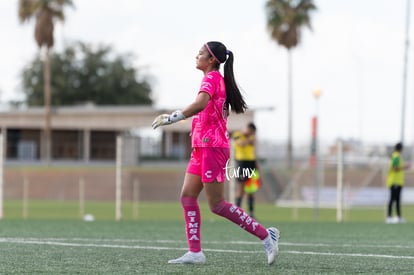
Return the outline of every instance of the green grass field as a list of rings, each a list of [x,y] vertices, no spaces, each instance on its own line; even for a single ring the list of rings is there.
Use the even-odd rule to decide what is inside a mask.
[[[155,202],[145,202],[139,203],[134,214],[134,205],[130,202],[123,202],[123,220],[129,221],[134,220],[181,220],[182,216],[181,207],[178,201],[165,203]],[[81,220],[79,203],[75,201],[34,201],[32,200],[28,202],[27,216],[29,220],[34,219]],[[293,219],[293,211],[291,208],[277,207],[271,204],[258,204],[256,207],[258,218],[264,221],[288,221],[314,222],[314,210],[309,208],[301,208],[297,210],[297,220]],[[383,222],[385,216],[384,207],[361,207],[344,210],[344,216],[345,222]],[[84,212],[94,215],[97,220],[103,221],[114,220],[115,216],[115,206],[113,202],[94,202],[89,201],[85,203]],[[23,215],[23,203],[19,200],[7,200],[4,206],[4,214],[6,219],[22,219]],[[322,208],[319,211],[319,217],[318,221],[325,221],[332,222],[336,221],[336,209]],[[414,205],[402,205],[404,216],[408,221],[414,221]],[[204,219],[218,219],[214,214],[210,213],[205,202],[200,202],[200,207],[203,212]]]
[[[203,265],[167,265],[168,260],[182,255],[186,250],[181,209],[178,203],[142,203],[139,207],[139,218],[134,220],[132,214],[132,206],[127,203],[124,207],[124,220],[120,222],[113,221],[114,206],[110,203],[87,203],[86,212],[91,213],[97,218],[93,223],[79,220],[77,204],[73,202],[30,202],[29,216],[28,220],[22,220],[20,202],[10,201],[5,204],[5,218],[0,223],[0,274],[184,274],[376,274],[414,274],[414,239],[413,206],[404,208],[408,222],[404,224],[387,225],[383,221],[384,210],[380,209],[353,209],[347,212],[347,221],[341,224],[335,222],[335,210],[321,209],[319,222],[313,222],[313,213],[311,209],[299,209],[299,221],[292,221],[292,209],[278,208],[271,205],[257,205],[257,218],[266,226],[276,226],[281,230],[280,255],[276,266],[267,266],[266,257],[260,242],[255,238],[233,224],[209,213],[205,204],[201,205],[203,220],[202,228],[203,248],[207,258],[207,263]]]

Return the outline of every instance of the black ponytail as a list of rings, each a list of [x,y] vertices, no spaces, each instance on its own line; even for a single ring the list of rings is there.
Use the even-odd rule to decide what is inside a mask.
[[[221,63],[225,62],[224,67],[224,78],[226,89],[226,104],[230,107],[232,111],[238,114],[246,112],[247,105],[236,83],[233,70],[233,65],[234,57],[232,52],[227,50],[225,46],[220,42],[213,41],[207,43],[207,45],[211,51],[217,61],[216,65],[216,69],[219,69]]]

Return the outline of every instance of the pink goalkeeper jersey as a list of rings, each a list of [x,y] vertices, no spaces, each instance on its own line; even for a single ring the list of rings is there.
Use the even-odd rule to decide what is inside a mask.
[[[214,147],[229,148],[229,137],[227,131],[227,125],[228,109],[226,105],[226,90],[223,76],[221,75],[219,71],[212,71],[204,75],[199,92],[205,92],[210,95],[210,99],[203,111],[193,116],[192,125],[192,147]]]

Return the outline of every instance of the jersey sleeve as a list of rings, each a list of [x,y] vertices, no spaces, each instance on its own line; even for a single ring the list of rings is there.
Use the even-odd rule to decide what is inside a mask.
[[[203,79],[201,84],[199,92],[205,92],[209,94],[212,99],[213,94],[216,89],[215,85],[216,86],[213,75],[209,74],[207,74]]]

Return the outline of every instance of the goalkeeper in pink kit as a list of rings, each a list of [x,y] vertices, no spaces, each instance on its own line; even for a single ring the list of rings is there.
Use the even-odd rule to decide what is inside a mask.
[[[155,130],[158,126],[168,125],[192,117],[192,152],[185,176],[180,196],[184,214],[187,241],[189,251],[179,258],[167,262],[174,264],[190,264],[205,263],[206,258],[201,248],[201,217],[197,198],[204,188],[209,206],[212,212],[229,220],[260,239],[263,243],[269,265],[274,263],[278,254],[279,230],[272,227],[267,229],[251,217],[241,208],[226,201],[224,197],[224,183],[226,179],[226,165],[230,155],[230,143],[227,128],[227,118],[230,111],[237,113],[242,113],[248,108],[235,81],[233,71],[233,54],[220,42],[212,41],[203,45],[196,56],[196,68],[202,71],[204,75],[195,101],[182,110],[178,110],[170,114],[163,114],[156,117],[152,125]],[[224,78],[219,71],[221,62],[224,63]]]

